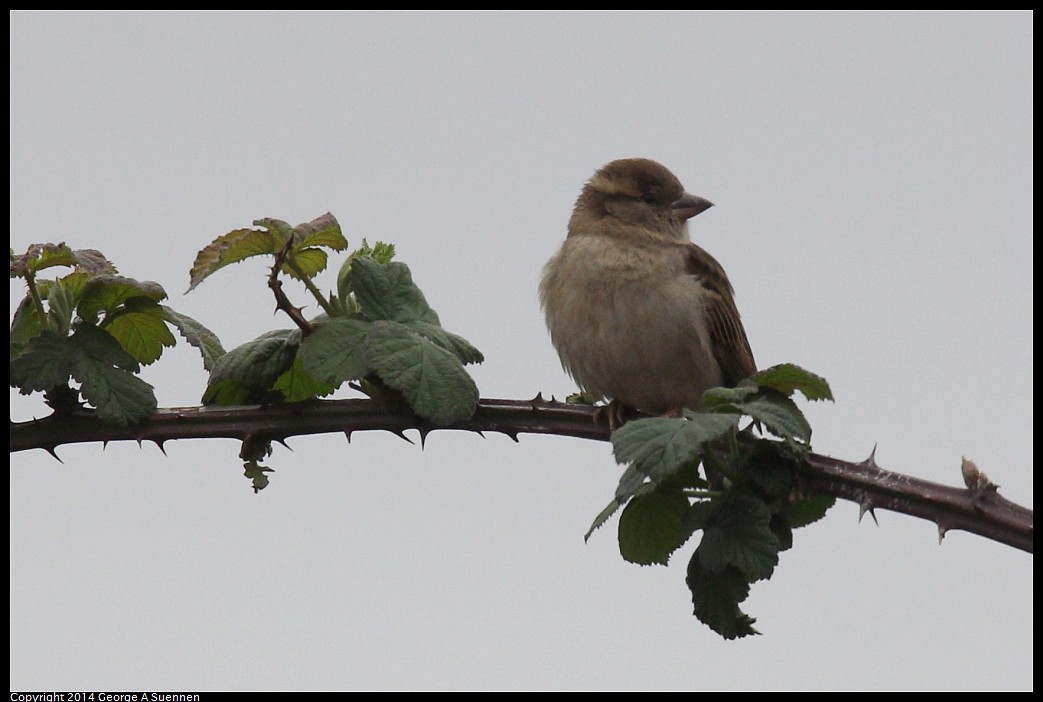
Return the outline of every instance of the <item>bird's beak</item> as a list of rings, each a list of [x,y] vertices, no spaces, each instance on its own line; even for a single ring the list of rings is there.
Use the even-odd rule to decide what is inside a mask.
[[[713,206],[713,203],[703,198],[685,192],[681,197],[672,203],[671,208],[674,214],[683,220],[686,220],[697,215]]]

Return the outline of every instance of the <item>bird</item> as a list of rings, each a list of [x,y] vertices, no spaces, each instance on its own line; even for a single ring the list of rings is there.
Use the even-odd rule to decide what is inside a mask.
[[[683,409],[697,409],[704,391],[715,386],[734,386],[758,370],[734,298],[734,290],[720,262],[690,239],[687,221],[713,206],[709,200],[687,193],[678,178],[662,164],[646,158],[630,158],[611,161],[596,172],[583,187],[572,212],[565,241],[543,269],[538,294],[552,342],[565,370],[585,393],[597,400],[607,399],[609,430],[619,427],[629,407],[651,415],[680,416]]]

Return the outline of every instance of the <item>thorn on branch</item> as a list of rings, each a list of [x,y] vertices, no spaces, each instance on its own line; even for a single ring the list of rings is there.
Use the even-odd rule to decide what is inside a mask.
[[[415,446],[415,442],[405,435],[404,431],[400,429],[388,429],[386,430],[395,435],[409,443]]]
[[[875,515],[874,506],[871,499],[868,495],[863,494],[860,495],[858,500],[859,508],[859,516],[858,521],[861,522],[865,514],[869,513],[877,527],[879,527],[879,523]]]
[[[879,467],[875,460],[875,454],[877,447],[876,443],[874,446],[868,458],[861,462],[860,466],[861,465],[868,467],[868,468],[879,469]]]

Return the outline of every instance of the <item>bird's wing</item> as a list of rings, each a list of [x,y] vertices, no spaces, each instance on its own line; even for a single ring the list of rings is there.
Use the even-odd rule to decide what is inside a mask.
[[[705,309],[713,353],[722,371],[725,386],[733,386],[757,372],[756,364],[734,298],[734,291],[721,266],[711,255],[694,243],[687,243],[686,248],[686,271],[699,279],[706,293],[706,304]]]

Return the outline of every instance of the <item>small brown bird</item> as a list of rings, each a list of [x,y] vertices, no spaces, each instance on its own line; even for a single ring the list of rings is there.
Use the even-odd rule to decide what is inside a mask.
[[[614,429],[627,406],[652,414],[678,414],[682,408],[696,408],[704,391],[714,386],[733,386],[757,370],[735,302],[733,289],[722,267],[710,254],[689,240],[687,220],[713,206],[708,200],[686,193],[677,177],[661,164],[647,159],[621,159],[603,166],[585,185],[575,205],[564,244],[544,268],[539,294],[552,340],[564,368],[585,392],[597,398],[610,398],[609,423]]]

